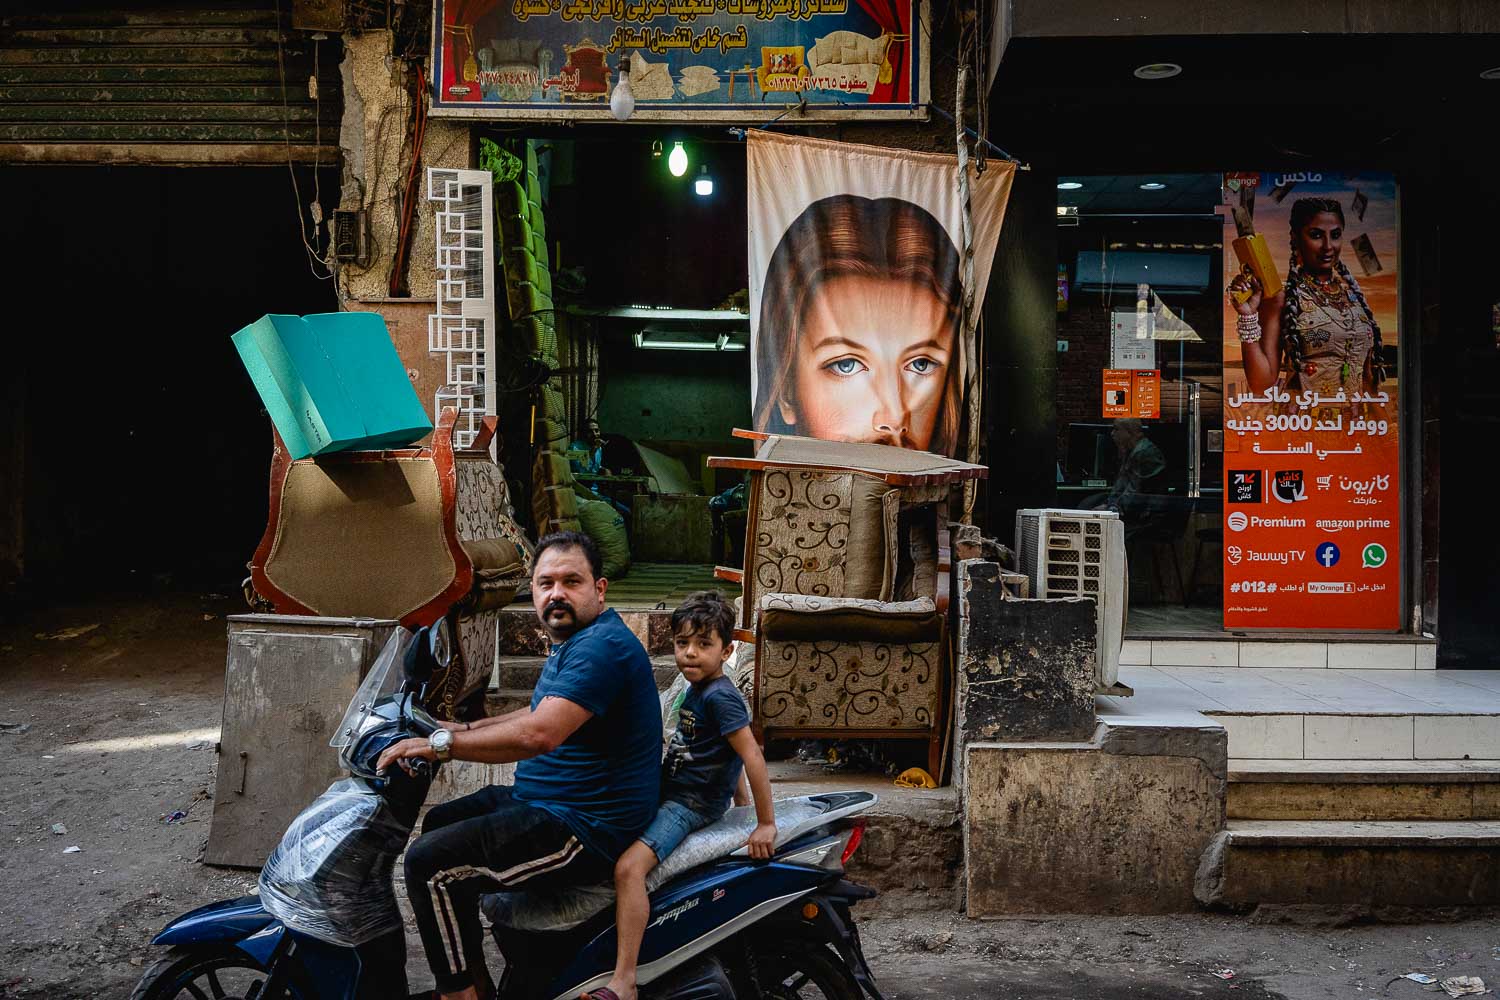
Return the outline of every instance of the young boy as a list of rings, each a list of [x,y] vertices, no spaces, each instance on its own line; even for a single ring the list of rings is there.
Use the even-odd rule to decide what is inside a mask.
[[[581,995],[584,1000],[637,1000],[636,964],[650,909],[645,883],[648,873],[691,833],[721,818],[732,798],[744,805],[741,771],[750,784],[758,822],[747,843],[751,858],[769,859],[776,836],[770,785],[763,756],[749,727],[750,718],[742,697],[722,668],[732,652],[733,610],[716,591],[692,594],[672,615],[676,666],[690,685],[680,709],[678,726],[669,743],[662,771],[662,803],[654,822],[619,858],[614,872],[617,895],[617,964],[608,986]]]

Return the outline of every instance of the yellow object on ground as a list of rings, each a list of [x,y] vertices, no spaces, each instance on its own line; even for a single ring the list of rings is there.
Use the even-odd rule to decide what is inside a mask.
[[[937,783],[929,773],[920,767],[912,767],[903,772],[893,780],[897,787],[933,789],[937,787]]]

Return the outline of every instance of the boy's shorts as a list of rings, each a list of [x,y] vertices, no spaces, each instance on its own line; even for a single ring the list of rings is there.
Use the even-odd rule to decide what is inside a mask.
[[[663,861],[692,833],[714,822],[723,815],[722,809],[717,815],[705,815],[684,804],[668,799],[662,803],[655,818],[638,839],[652,849],[659,862]]]

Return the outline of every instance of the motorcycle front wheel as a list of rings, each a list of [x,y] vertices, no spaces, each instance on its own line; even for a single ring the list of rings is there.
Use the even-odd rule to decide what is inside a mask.
[[[863,994],[852,975],[838,956],[825,947],[796,947],[757,954],[756,960],[761,1000],[861,1000]]]
[[[131,1000],[175,1000],[181,998],[224,1000],[272,1000],[261,995],[269,972],[245,953],[230,946],[173,946],[148,967],[131,995]],[[283,996],[291,1000],[314,1000],[314,993],[302,983],[288,983]]]

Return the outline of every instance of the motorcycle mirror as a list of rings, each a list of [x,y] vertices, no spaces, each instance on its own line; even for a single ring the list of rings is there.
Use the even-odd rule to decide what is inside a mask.
[[[450,666],[452,655],[451,629],[447,620],[443,619],[433,625],[420,628],[406,652],[403,663],[404,676],[413,685],[425,685],[438,671]]]

